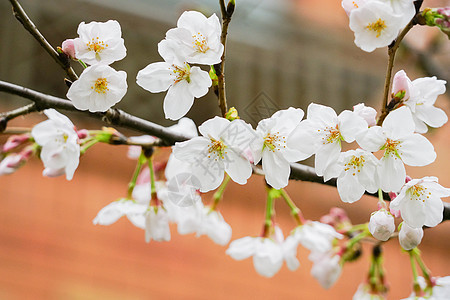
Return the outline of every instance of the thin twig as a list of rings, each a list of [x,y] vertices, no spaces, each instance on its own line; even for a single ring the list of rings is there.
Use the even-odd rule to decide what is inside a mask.
[[[70,66],[70,63],[67,56],[57,54],[58,53],[45,38],[27,15],[26,13],[17,0],[10,0],[11,4],[13,8],[13,14],[24,27],[39,43],[54,60],[63,68],[70,80],[74,81],[78,79],[78,77],[74,71]]]
[[[0,91],[20,96],[35,102],[38,112],[48,108],[54,108],[69,111],[76,111],[80,113],[103,121],[110,125],[114,125],[128,128],[146,134],[152,135],[161,139],[161,146],[169,146],[177,142],[185,141],[190,138],[176,133],[164,127],[146,120],[139,118],[117,109],[111,109],[102,113],[91,113],[87,111],[79,111],[72,105],[70,101],[60,98],[40,93],[33,90],[2,81],[0,81]],[[336,187],[337,183],[336,179],[332,179],[326,182],[324,182],[322,177],[316,175],[314,168],[296,163],[291,165],[291,172],[290,179],[317,183]],[[450,203],[444,203],[443,220],[450,220]],[[382,197],[386,200],[390,200],[388,194],[384,193]],[[256,174],[264,175],[261,170],[253,172]],[[373,194],[367,193],[368,195],[377,197],[377,194]],[[256,165],[254,169],[258,169]]]
[[[31,103],[33,104],[30,104],[8,112],[0,113],[0,119],[1,119],[7,122],[17,117],[29,114],[37,111],[37,108],[35,103]]]
[[[229,3],[228,8],[224,6],[225,4],[224,0],[219,0],[220,5],[221,9],[222,19],[222,24],[221,43],[223,44],[224,48],[220,63],[214,66],[215,71],[218,78],[218,95],[219,105],[221,113],[224,118],[228,110],[227,105],[225,83],[225,69],[226,47],[226,43],[228,31],[228,27],[231,20],[232,15],[234,11],[234,1]]]

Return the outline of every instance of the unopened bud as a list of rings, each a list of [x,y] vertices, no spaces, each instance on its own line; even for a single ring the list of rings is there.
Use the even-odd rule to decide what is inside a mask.
[[[374,108],[365,106],[363,103],[361,103],[354,106],[353,105],[353,109],[354,113],[363,118],[368,124],[368,126],[374,126],[376,123],[376,116],[377,112]]]
[[[30,139],[30,134],[26,133],[28,134],[17,135],[13,135],[9,137],[7,141],[3,146],[3,152],[9,152],[15,148],[19,146]]]
[[[421,228],[413,228],[404,222],[402,222],[399,226],[399,242],[403,249],[407,250],[411,250],[419,245],[423,237],[423,229]]]
[[[86,129],[80,129],[82,130],[78,130],[77,133],[79,139],[84,139],[88,137],[89,135],[89,131]]]
[[[400,101],[405,101],[409,99],[410,97],[410,91],[412,87],[412,85],[411,81],[406,74],[404,70],[400,70],[395,74],[392,85],[392,95],[395,100]]]
[[[0,163],[0,175],[8,175],[13,173],[22,165],[21,160],[21,156],[18,154],[14,154],[7,155]]]
[[[384,209],[382,209],[372,214],[369,223],[368,228],[371,234],[377,239],[383,241],[387,241],[395,230],[394,217]]]
[[[76,60],[75,49],[74,44],[74,40],[72,39],[65,39],[67,40],[63,41],[61,48],[64,53],[65,54],[72,59]]]
[[[231,107],[225,115],[225,118],[229,120],[230,121],[232,121],[236,119],[237,119],[241,118],[239,117],[237,109],[235,107]]]

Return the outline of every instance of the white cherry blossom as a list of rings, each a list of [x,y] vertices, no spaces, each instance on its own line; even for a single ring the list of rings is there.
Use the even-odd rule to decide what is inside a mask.
[[[107,65],[120,60],[126,56],[126,49],[124,45],[124,41],[121,36],[121,28],[119,23],[113,19],[106,22],[91,22],[87,24],[83,22],[80,23],[77,31],[79,37],[73,40],[76,58],[90,65],[101,63]]]
[[[417,228],[413,228],[408,225],[407,223],[403,222],[399,231],[399,236],[398,236],[401,247],[406,250],[410,250],[418,246],[420,243],[423,237],[424,232],[422,228],[421,227]]]
[[[80,154],[80,147],[78,143],[78,136],[71,121],[64,115],[53,109],[46,109],[44,112],[49,119],[40,123],[33,127],[31,134],[37,144],[39,144],[42,148],[40,155],[45,167],[42,175],[51,177],[66,174],[66,179],[71,180],[77,167],[78,167]]]
[[[342,272],[341,257],[332,251],[326,252],[313,252],[309,255],[309,259],[314,263],[311,271],[311,275],[318,280],[320,284],[323,288],[328,289],[336,282]]]
[[[405,184],[396,198],[391,202],[390,207],[396,210],[400,210],[403,219],[411,228],[419,228],[423,226],[433,227],[439,224],[442,220],[444,207],[441,198],[450,196],[450,189],[445,188],[438,184],[438,179],[435,177],[425,177],[421,179],[414,179]]]
[[[341,199],[343,202],[352,203],[359,200],[365,192],[375,193],[379,189],[378,169],[379,162],[373,154],[367,151],[360,149],[351,150],[341,153],[336,165],[334,165],[330,171],[331,176],[337,174],[337,189]]]
[[[171,237],[170,233],[169,222],[169,216],[167,212],[164,207],[159,206],[157,207],[153,206],[149,206],[145,214],[145,239],[148,244],[151,240],[160,241],[169,241]]]
[[[197,66],[192,67],[187,63],[178,64],[165,61],[167,62],[158,62],[150,64],[138,72],[136,81],[139,86],[153,93],[158,93],[168,90],[164,99],[164,103],[163,107],[166,119],[177,120],[185,116],[192,106],[195,98],[199,98],[205,95],[212,84],[208,72],[202,70]]]
[[[84,69],[78,80],[74,81],[67,92],[67,98],[71,100],[73,105],[80,110],[88,110],[91,112],[104,112],[120,101],[126,93],[128,88],[126,80],[128,75],[123,71],[117,71],[109,66],[101,64],[97,64]]]
[[[396,15],[390,6],[379,1],[370,1],[359,8],[352,10],[349,17],[350,21],[349,25],[355,36],[354,42],[358,47],[367,52],[371,52],[377,48],[388,46],[395,39],[402,28],[403,20],[402,16]]]
[[[388,212],[384,209],[381,209],[371,215],[369,223],[368,228],[371,234],[377,239],[383,241],[387,241],[395,230],[394,217]]]
[[[287,138],[300,122],[303,117],[304,113],[301,109],[296,109],[291,107],[288,109],[279,111],[275,113],[269,118],[260,121],[256,129],[257,137],[251,145],[254,164],[258,164],[262,158],[262,166],[267,183],[277,190],[287,186],[290,173],[290,163],[299,161],[304,159],[308,156],[301,152],[290,148],[286,145]]]
[[[287,143],[287,147],[297,150],[305,154],[305,159],[315,153],[315,170],[318,176],[325,176],[325,182],[332,177],[325,173],[327,168],[338,160],[341,149],[341,141],[343,140],[349,143],[355,141],[355,137],[367,130],[367,122],[353,112],[346,110],[337,115],[333,109],[329,107],[317,104],[311,103],[308,107],[306,120],[301,121],[288,138]]]
[[[191,63],[211,65],[220,63],[224,48],[220,41],[221,31],[221,26],[218,17],[214,14],[207,19],[202,13],[195,11],[185,11],[178,20],[177,24],[177,28],[171,29],[166,33],[166,40],[172,40],[177,43],[177,47],[169,47],[161,54],[168,55],[175,55],[183,57],[187,63]],[[177,54],[166,53],[173,51],[178,52]]]
[[[435,160],[436,156],[433,145],[422,135],[414,133],[415,125],[409,109],[403,106],[391,112],[384,121],[382,127],[376,126],[369,128],[366,134],[358,138],[358,144],[364,149],[368,151],[375,152],[379,150],[385,150],[384,154],[380,161],[379,171],[380,187],[387,192],[398,192],[405,182],[406,174],[404,164],[412,166],[424,166],[430,164]]]
[[[123,216],[131,217],[135,215],[143,215],[147,209],[147,205],[142,204],[136,202],[132,200],[123,198],[113,202],[102,208],[94,219],[93,222],[94,225],[111,225],[117,221]],[[138,226],[142,228],[144,227]]]
[[[310,221],[302,225],[297,227],[291,234],[294,238],[306,248],[313,252],[329,252],[332,248],[332,244],[335,239],[342,239],[343,235],[339,233],[331,226],[320,222],[314,221]]]
[[[206,121],[198,128],[202,136],[193,138],[191,140],[175,144],[173,148],[173,152],[176,158],[190,163],[192,173],[198,180],[201,186],[199,188],[201,192],[206,192],[217,188],[223,180],[224,176],[224,171],[230,176],[232,180],[240,184],[245,184],[252,173],[250,162],[241,155],[244,150],[255,136],[254,132],[250,125],[241,120],[235,120],[231,122],[223,118],[216,117]]]

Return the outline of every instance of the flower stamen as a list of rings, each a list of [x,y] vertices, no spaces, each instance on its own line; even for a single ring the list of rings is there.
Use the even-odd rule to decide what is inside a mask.
[[[378,38],[381,34],[382,31],[387,28],[385,21],[380,18],[375,22],[371,23],[369,23],[366,27],[366,28],[377,33],[376,37]]]
[[[91,86],[91,89],[95,90],[97,93],[102,94],[106,94],[107,91],[109,91],[108,84],[108,82],[106,78],[98,78],[95,82],[93,86]]]

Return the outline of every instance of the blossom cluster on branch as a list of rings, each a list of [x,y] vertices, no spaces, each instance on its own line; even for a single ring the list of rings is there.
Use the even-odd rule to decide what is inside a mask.
[[[398,71],[391,81],[395,52],[402,39],[413,25],[420,24],[439,27],[445,33],[448,24],[448,8],[419,12],[422,1],[402,0],[378,0],[342,1],[342,5],[349,18],[349,25],[355,34],[355,44],[366,52],[388,46],[389,62],[382,110],[377,119],[377,110],[362,103],[338,114],[333,108],[314,103],[309,104],[306,113],[300,108],[288,107],[260,121],[255,129],[241,118],[235,108],[206,121],[197,128],[193,121],[184,117],[191,108],[194,100],[207,94],[212,86],[224,90],[223,74],[217,74],[218,66],[224,63],[225,44],[228,25],[236,3],[232,0],[227,5],[221,0],[222,24],[215,14],[209,17],[195,11],[184,12],[177,21],[177,27],[167,31],[165,38],[158,45],[158,51],[164,61],[151,63],[137,73],[136,83],[149,92],[156,93],[167,91],[163,106],[165,117],[179,122],[166,130],[171,133],[184,135],[189,139],[173,144],[168,162],[155,161],[155,153],[162,151],[161,137],[151,136],[126,137],[114,128],[104,127],[100,130],[79,129],[64,115],[52,108],[44,110],[48,119],[22,134],[10,136],[1,151],[0,175],[12,174],[34,155],[39,156],[45,167],[42,175],[50,177],[65,175],[68,181],[72,179],[82,156],[97,143],[130,145],[128,157],[137,161],[126,195],[103,207],[93,220],[93,224],[110,225],[125,216],[134,226],[145,230],[145,241],[169,241],[171,237],[170,223],[175,224],[179,234],[205,235],[219,245],[230,245],[225,253],[237,261],[252,257],[255,271],[265,277],[273,277],[285,263],[292,272],[300,266],[296,251],[300,244],[311,252],[309,258],[313,263],[311,273],[324,288],[330,288],[338,279],[345,264],[360,258],[362,243],[368,240],[374,244],[368,276],[360,285],[353,299],[384,299],[388,290],[382,262],[381,244],[398,236],[399,244],[410,256],[413,273],[413,294],[408,298],[445,299],[450,297],[448,277],[434,278],[423,263],[418,247],[424,234],[423,227],[434,227],[443,221],[444,205],[442,198],[450,197],[450,189],[441,186],[436,177],[410,178],[404,166],[427,166],[435,161],[436,153],[432,144],[424,135],[430,127],[439,128],[448,121],[446,113],[434,105],[438,96],[446,92],[445,81],[432,77],[419,78],[411,81],[403,70]],[[78,25],[78,38],[65,40],[58,49],[63,59],[79,62],[84,68],[79,78],[70,81],[67,97],[76,109],[92,112],[107,112],[126,95],[128,74],[114,69],[109,65],[127,56],[119,22],[111,20]],[[342,209],[334,208],[318,221],[308,220],[284,189],[289,184],[292,163],[302,161],[314,155],[314,173],[325,182],[336,180],[337,192],[344,203],[355,203],[366,193],[378,194],[378,210],[372,213],[367,224],[353,224]],[[265,175],[267,195],[262,233],[240,238],[230,242],[233,230],[217,208],[230,181],[245,185],[253,174]],[[290,209],[296,225],[285,238],[275,218],[275,202],[283,201]],[[203,203],[202,194],[216,189],[209,205]],[[6,122],[15,116],[32,112],[27,109],[8,114]],[[224,93],[219,95],[220,108],[226,107],[226,98]],[[423,278],[418,276],[415,263],[421,268]]]

